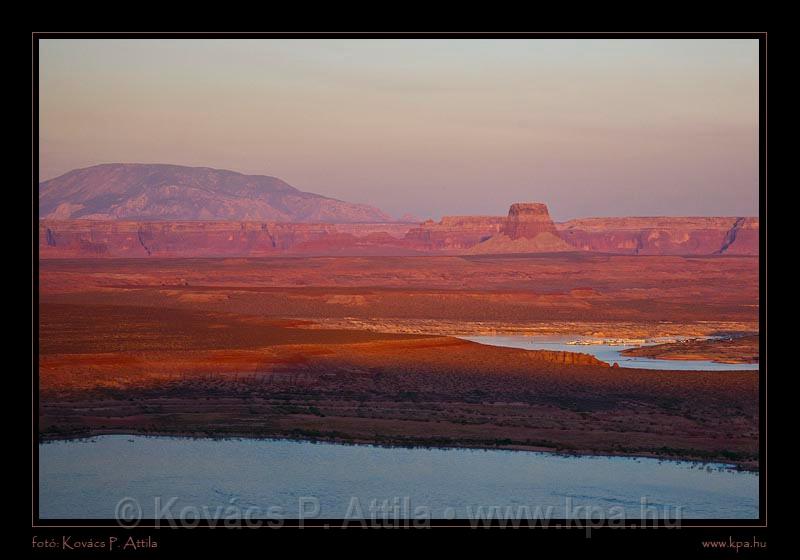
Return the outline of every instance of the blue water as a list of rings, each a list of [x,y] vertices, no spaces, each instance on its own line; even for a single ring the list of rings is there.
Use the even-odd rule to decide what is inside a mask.
[[[703,518],[758,518],[758,473],[732,471],[724,465],[599,456],[564,456],[556,454],[494,450],[391,448],[277,440],[225,440],[109,435],[90,439],[44,443],[39,446],[40,518],[114,518],[118,510],[123,519],[132,518],[131,509],[145,518],[216,520],[225,515],[246,518],[415,518],[426,515],[436,519],[472,519],[483,516],[522,518],[575,518],[610,519],[651,517],[692,519]]]
[[[459,338],[488,345],[518,348],[533,350],[548,350],[574,352],[590,354],[609,364],[618,363],[620,367],[645,369],[666,370],[740,371],[745,370],[759,370],[758,364],[732,364],[718,363],[707,360],[669,360],[630,356],[619,354],[623,350],[636,347],[632,345],[615,345],[607,344],[573,345],[567,344],[567,341],[584,340],[588,337],[572,336],[537,336],[515,335],[487,335],[483,336],[463,336]]]

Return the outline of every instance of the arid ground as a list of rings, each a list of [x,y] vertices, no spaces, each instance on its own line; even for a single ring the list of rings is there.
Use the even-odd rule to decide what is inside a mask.
[[[758,257],[748,256],[615,256],[581,253],[543,255],[376,257],[294,257],[207,259],[65,259],[40,261],[40,438],[47,439],[112,432],[290,437],[393,444],[491,447],[585,453],[630,454],[733,462],[747,468],[758,468],[758,371],[710,372],[640,370],[610,367],[588,355],[540,352],[485,346],[458,339],[451,335],[496,332],[593,334],[600,336],[702,336],[717,333],[758,333]],[[720,348],[701,344],[691,347],[691,357],[720,358]]]

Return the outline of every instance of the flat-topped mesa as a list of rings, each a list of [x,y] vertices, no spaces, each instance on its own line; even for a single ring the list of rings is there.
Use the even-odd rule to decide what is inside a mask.
[[[133,258],[148,257],[201,257],[266,256],[288,253],[331,255],[342,254],[408,254],[414,252],[404,246],[403,236],[413,224],[395,223],[288,223],[240,221],[199,221],[39,220],[39,242],[40,258],[113,257]]]
[[[549,214],[547,206],[541,203],[513,203],[510,208],[502,233],[513,240],[523,238],[527,238],[531,239],[542,233],[548,232],[555,234],[556,230],[555,226]]]
[[[645,255],[757,255],[759,251],[759,221],[757,217],[675,217],[617,217],[576,219],[557,224],[557,228],[562,238],[579,250],[599,252]]]

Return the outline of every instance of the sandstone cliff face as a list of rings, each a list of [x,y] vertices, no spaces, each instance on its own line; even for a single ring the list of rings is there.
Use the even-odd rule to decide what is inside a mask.
[[[744,255],[757,255],[759,252],[759,218],[739,218],[736,224],[728,231],[724,244],[719,250],[719,254]]]
[[[41,258],[269,256],[285,254],[322,255],[500,254],[581,251],[643,255],[757,255],[759,248],[759,223],[757,218],[687,217],[623,218],[592,218],[553,224],[543,204],[515,204],[507,217],[467,216],[446,217],[437,223],[430,221],[422,224],[391,222],[338,224],[261,221],[139,221],[41,220],[39,226],[39,250]]]
[[[644,255],[696,255],[727,254],[758,255],[758,218],[712,217],[632,217],[627,218],[593,218],[573,220],[556,225],[561,237],[576,249],[598,252]]]
[[[354,204],[301,191],[274,177],[245,174],[224,170],[156,164],[105,164],[74,171],[39,184],[39,218],[60,220],[73,219],[159,221],[212,220],[313,222],[390,222],[390,217],[377,209],[363,204]]]
[[[439,222],[428,221],[410,230],[405,237],[408,246],[421,250],[432,251],[456,251],[470,248],[500,232],[506,223],[506,218],[494,216],[446,216]]]
[[[230,256],[265,256],[283,254],[371,254],[377,252],[384,254],[407,254],[412,253],[403,245],[403,236],[411,225],[398,223],[374,224],[312,224],[253,222],[149,222],[76,220],[64,221],[42,220],[39,226],[39,249],[41,258],[108,257],[207,257]]]
[[[589,354],[574,352],[539,350],[529,351],[533,360],[568,365],[582,365],[602,367],[611,367],[609,363],[604,362]]]
[[[549,215],[548,209],[545,204],[537,203],[516,203],[511,205],[503,228],[502,233],[513,240],[521,238],[534,238],[540,234],[548,232],[556,235],[556,229]]]

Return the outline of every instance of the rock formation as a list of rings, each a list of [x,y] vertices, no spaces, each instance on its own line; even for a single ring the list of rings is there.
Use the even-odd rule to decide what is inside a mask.
[[[541,203],[513,203],[510,208],[503,228],[502,233],[513,240],[524,238],[532,239],[543,233],[549,233],[556,234],[556,229],[554,224],[549,215],[548,209],[546,205]]]
[[[757,218],[692,217],[614,218],[589,218],[554,224],[544,204],[513,204],[507,217],[477,216],[449,216],[438,222],[307,223],[263,221],[39,220],[39,250],[41,258],[112,257],[199,257],[292,255],[387,255],[442,254],[460,255],[567,252],[582,251],[639,255],[759,255],[759,222]]]
[[[590,218],[573,220],[556,225],[561,237],[576,249],[597,252],[645,255],[692,255],[731,254],[754,255],[759,253],[759,223],[757,218],[715,217],[628,217],[624,218]]]
[[[73,220],[66,221],[42,220],[39,224],[39,250],[41,258],[107,257],[209,257],[234,256],[265,256],[283,254],[332,255],[385,254],[389,255],[415,254],[404,245],[403,236],[412,225],[399,223],[347,224],[317,224],[258,222],[192,221],[153,222]]]
[[[540,350],[530,350],[531,360],[570,365],[582,365],[597,366],[606,368],[611,367],[608,363],[600,360],[594,356],[586,353],[560,351]]]
[[[469,253],[534,253],[571,251],[575,249],[562,240],[550,216],[546,205],[539,203],[515,203],[510,207],[508,215],[499,233],[472,247]]]
[[[468,249],[482,242],[499,233],[506,223],[506,218],[494,216],[445,216],[439,223],[429,220],[410,230],[405,236],[408,245],[421,250],[455,251]]]

